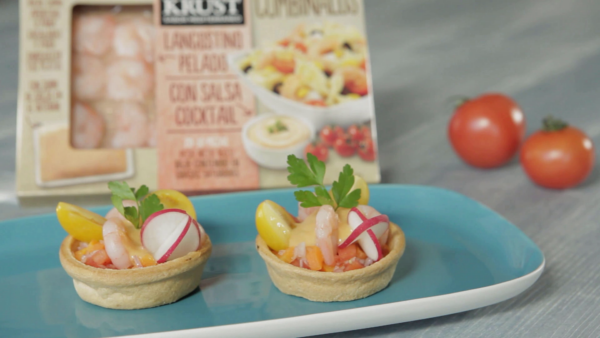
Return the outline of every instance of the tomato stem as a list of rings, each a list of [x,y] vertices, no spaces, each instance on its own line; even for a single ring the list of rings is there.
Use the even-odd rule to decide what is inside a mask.
[[[548,132],[550,132],[559,131],[567,127],[568,125],[565,121],[552,117],[554,116],[549,116],[545,118],[544,118],[542,122],[543,125],[542,130]]]
[[[447,99],[448,105],[451,105],[453,109],[456,109],[461,106],[465,103],[471,100],[471,98],[463,95],[454,95],[456,96],[452,96]]]

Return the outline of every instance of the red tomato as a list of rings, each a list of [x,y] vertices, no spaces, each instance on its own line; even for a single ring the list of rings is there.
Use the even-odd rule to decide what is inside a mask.
[[[361,141],[365,138],[363,126],[360,127],[354,124],[348,128],[347,132],[353,140],[358,141],[356,142]]]
[[[364,136],[364,139],[372,139],[372,135],[370,127],[366,125],[362,125],[360,129]]]
[[[319,135],[321,140],[325,145],[332,148],[336,140],[344,135],[344,131],[340,126],[328,125],[330,126],[326,126],[320,131]]]
[[[335,151],[341,156],[344,157],[349,157],[355,154],[357,146],[356,142],[350,138],[349,134],[339,138],[335,141],[334,146]]]
[[[583,132],[576,128],[570,127],[565,124],[560,125],[560,121],[549,118],[544,121],[544,129],[533,134],[523,144],[520,155],[520,160],[522,167],[531,180],[537,184],[546,188],[563,189],[575,186],[583,181],[592,171],[594,164],[594,147],[592,142]]]
[[[305,159],[307,159],[307,154],[310,153],[317,157],[318,160],[325,162],[328,158],[329,153],[328,149],[324,144],[320,143],[310,143],[305,147],[304,154]]]
[[[517,151],[525,133],[525,118],[519,106],[510,98],[501,94],[485,94],[476,98],[468,100],[457,108],[449,123],[448,134],[451,143],[455,151],[466,163],[479,168],[491,168],[501,166],[510,160]]]
[[[364,161],[374,161],[376,157],[376,153],[374,148],[374,144],[372,139],[365,139],[359,143],[358,154]]]

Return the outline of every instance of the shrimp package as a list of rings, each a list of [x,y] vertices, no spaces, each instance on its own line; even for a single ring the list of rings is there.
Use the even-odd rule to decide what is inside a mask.
[[[17,168],[17,191],[20,198],[106,194],[108,181],[125,181],[134,186],[145,184],[151,189],[176,189],[191,194],[289,186],[286,169],[288,155],[303,157],[310,152],[336,170],[348,163],[368,182],[379,182],[373,98],[364,16],[364,3],[359,0],[284,1],[278,0],[90,0],[23,0],[21,4]],[[324,178],[330,184],[334,176]]]
[[[152,1],[136,0],[118,0],[110,2],[99,0],[87,0],[81,3],[77,0],[23,0],[20,9],[20,64],[17,130],[17,192],[20,197],[72,196],[106,194],[106,183],[111,180],[127,180],[131,184],[157,186],[155,74],[154,46],[155,32]]]

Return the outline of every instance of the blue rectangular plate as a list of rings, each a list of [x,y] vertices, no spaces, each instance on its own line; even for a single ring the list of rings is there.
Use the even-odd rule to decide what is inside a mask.
[[[460,312],[495,303],[517,295],[535,282],[544,268],[544,257],[538,247],[516,227],[488,208],[462,195],[438,188],[395,185],[372,185],[370,205],[387,215],[404,230],[407,238],[406,251],[389,286],[381,292],[362,300],[337,303],[317,303],[281,293],[270,281],[265,265],[255,249],[254,242],[256,235],[254,221],[255,209],[262,200],[271,199],[295,213],[296,203],[291,190],[275,190],[196,197],[192,198],[198,217],[214,244],[212,255],[207,264],[200,290],[173,304],[145,310],[108,310],[82,301],[75,292],[71,279],[62,269],[58,257],[60,243],[66,235],[53,214],[0,222],[0,337],[100,337],[143,334],[159,337],[169,330],[172,337],[218,336],[273,337],[309,335],[378,326]],[[92,209],[103,215],[109,207]]]

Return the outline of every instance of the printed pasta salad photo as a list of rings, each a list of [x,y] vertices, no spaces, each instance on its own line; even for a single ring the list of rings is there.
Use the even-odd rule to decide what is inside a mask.
[[[244,72],[250,81],[285,98],[311,106],[325,107],[356,100],[368,95],[370,91],[366,69],[367,60],[367,45],[365,37],[354,27],[331,22],[325,22],[320,24],[300,24],[288,35],[266,47],[254,50],[238,62],[239,69]]]

